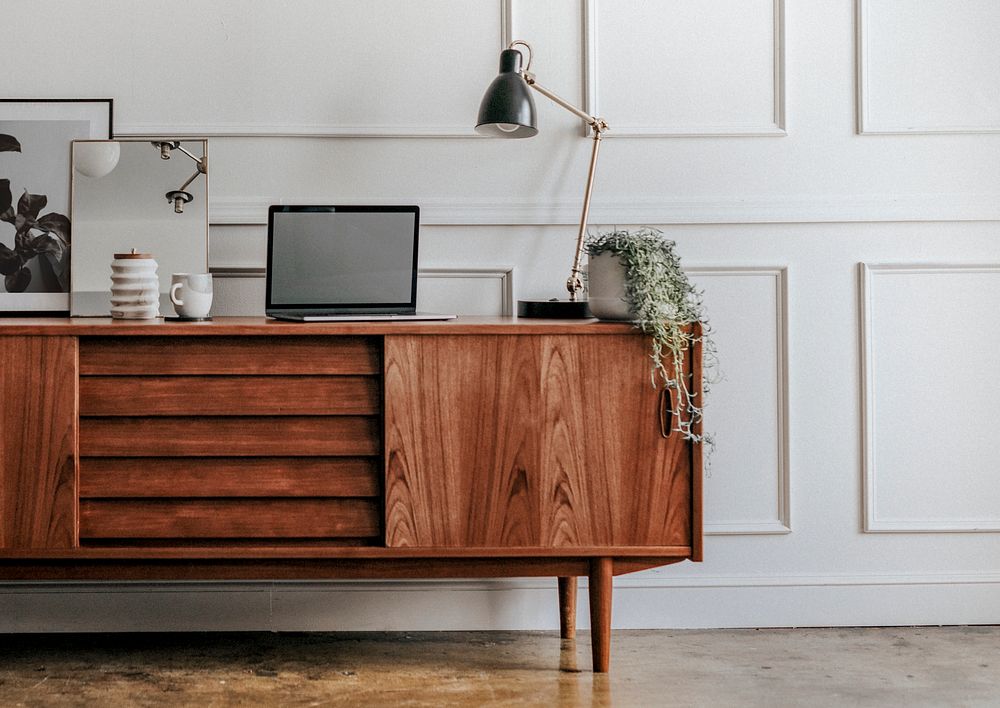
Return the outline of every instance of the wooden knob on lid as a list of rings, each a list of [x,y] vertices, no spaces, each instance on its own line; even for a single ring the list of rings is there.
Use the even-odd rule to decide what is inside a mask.
[[[130,253],[118,253],[114,254],[114,259],[150,259],[153,257],[152,254],[146,253],[137,253],[135,248],[132,248]]]

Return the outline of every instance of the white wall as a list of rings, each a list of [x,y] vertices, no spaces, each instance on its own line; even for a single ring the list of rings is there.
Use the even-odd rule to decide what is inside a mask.
[[[12,96],[113,96],[119,133],[210,136],[212,153],[211,262],[214,269],[262,267],[266,205],[273,202],[413,202],[424,206],[425,305],[459,311],[501,311],[513,297],[557,296],[568,267],[589,147],[578,122],[552,104],[538,100],[540,134],[528,142],[474,138],[471,127],[482,90],[493,77],[502,35],[531,41],[539,81],[573,101],[594,107],[613,127],[602,149],[593,213],[594,224],[659,225],[673,239],[706,295],[725,379],[716,386],[707,416],[719,444],[706,485],[706,560],[616,579],[615,626],[648,627],[1000,622],[1000,546],[997,485],[1000,318],[1000,94],[995,90],[999,23],[993,0],[680,1],[588,0],[285,1],[182,0],[171,6],[172,28],[126,2],[76,3],[12,0],[3,11],[9,27],[45,27],[46,51],[5,51],[5,92]],[[554,582],[533,580],[494,582],[5,587],[0,593],[0,629],[261,628],[555,628]],[[259,311],[260,278],[237,277],[218,282],[219,306],[227,312]]]

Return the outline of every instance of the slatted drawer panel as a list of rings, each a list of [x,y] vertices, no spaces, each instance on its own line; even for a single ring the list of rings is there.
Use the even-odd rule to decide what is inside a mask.
[[[80,341],[80,540],[82,545],[149,546],[200,545],[248,546],[381,544],[381,341],[363,337],[240,337],[140,338],[102,337]]]
[[[249,336],[233,337],[206,336],[185,338],[171,337],[96,337],[85,340],[80,347],[80,375],[208,375],[212,374],[233,375],[379,375],[381,371],[381,347],[374,337],[253,337]]]
[[[218,538],[260,538],[264,539],[316,537],[329,538],[357,538],[377,535],[379,531],[379,509],[374,500],[362,499],[283,500],[279,499],[202,499],[192,500],[175,498],[154,500],[82,500],[80,511],[81,536],[97,539],[105,538],[140,539],[156,538],[189,539]]]
[[[233,400],[239,400],[242,415],[378,415],[380,402],[379,379],[374,376],[83,376],[80,382],[81,416],[122,416],[231,415]]]
[[[379,428],[376,416],[332,416],[310,417],[297,416],[225,417],[82,417],[80,423],[80,456],[176,456],[379,455]]]
[[[228,497],[378,497],[381,488],[378,461],[373,457],[318,457],[196,458],[184,457],[162,458],[133,458],[83,457],[80,462],[80,495],[85,498]]]

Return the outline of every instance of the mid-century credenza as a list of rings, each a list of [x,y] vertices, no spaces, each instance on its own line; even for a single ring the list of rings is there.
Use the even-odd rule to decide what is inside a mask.
[[[204,323],[12,318],[0,320],[0,580],[235,580],[558,576],[562,635],[575,633],[576,576],[589,576],[594,671],[609,668],[612,576],[702,557],[701,450],[677,434],[661,434],[669,399],[651,385],[648,340],[628,324],[483,318],[438,322],[296,324],[253,318],[220,318]],[[700,349],[687,357],[691,387],[701,385]]]

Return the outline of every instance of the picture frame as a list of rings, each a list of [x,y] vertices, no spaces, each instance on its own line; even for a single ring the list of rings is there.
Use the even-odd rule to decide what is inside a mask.
[[[0,99],[0,314],[32,316],[65,315],[69,314],[71,238],[71,142],[77,139],[110,139],[113,135],[113,99]]]

